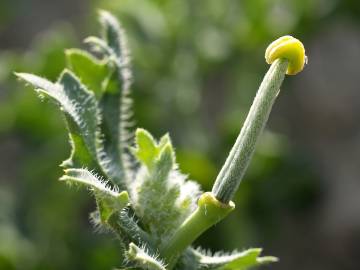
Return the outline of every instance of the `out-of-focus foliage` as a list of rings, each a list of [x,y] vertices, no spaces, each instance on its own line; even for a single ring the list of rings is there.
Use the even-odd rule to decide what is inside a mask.
[[[265,68],[263,52],[269,40],[284,34],[292,33],[305,41],[335,18],[342,16],[357,18],[358,10],[357,1],[265,0],[226,1],[156,0],[92,0],[89,9],[104,8],[118,15],[128,32],[133,55],[135,112],[140,125],[154,132],[157,137],[169,130],[177,146],[178,161],[182,170],[201,182],[204,190],[209,189],[239,130]],[[107,269],[118,263],[118,246],[106,236],[93,235],[88,223],[87,212],[93,208],[85,194],[69,190],[55,180],[62,174],[57,162],[66,157],[70,150],[66,143],[66,137],[61,117],[46,103],[40,104],[32,91],[24,91],[15,80],[12,72],[29,70],[55,81],[65,63],[63,48],[76,47],[85,34],[74,34],[72,27],[61,23],[59,27],[49,26],[47,32],[37,35],[20,49],[4,48],[0,39],[0,175],[0,269]],[[317,176],[308,165],[309,157],[284,137],[269,130],[263,137],[251,166],[238,192],[236,201],[239,211],[200,239],[199,243],[207,247],[215,245],[230,249],[242,246],[255,246],[262,237],[270,243],[277,238],[286,224],[283,220],[288,213],[301,215],[314,205],[319,192]],[[24,14],[23,1],[0,1],[0,33]],[[95,27],[96,13],[83,15],[84,29]],[[13,29],[14,33],[28,30],[26,24],[23,28]],[[227,231],[241,231],[243,234],[229,235]],[[33,17],[41,16],[41,8]]]

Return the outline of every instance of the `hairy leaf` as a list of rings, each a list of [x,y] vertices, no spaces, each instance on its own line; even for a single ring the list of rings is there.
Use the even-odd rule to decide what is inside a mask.
[[[69,49],[65,51],[68,64],[70,69],[80,78],[82,83],[87,86],[89,90],[93,91],[98,99],[102,96],[102,94],[108,83],[108,78],[112,75],[113,69],[106,60],[101,61],[85,51],[77,49]]]
[[[63,112],[66,119],[72,146],[72,150],[71,157],[63,163],[63,167],[80,167],[84,166],[93,167],[97,156],[96,143],[96,133],[98,117],[97,103],[94,94],[87,90],[85,86],[81,84],[74,74],[67,70],[65,70],[61,75],[57,83],[53,83],[45,79],[32,74],[18,73],[17,76],[33,86],[40,95],[48,97],[57,103]]]
[[[127,145],[133,134],[129,132],[131,112],[130,113],[131,100],[129,96],[129,90],[131,73],[128,66],[129,60],[124,32],[114,17],[105,11],[100,13],[103,30],[102,48],[107,48],[107,52],[101,60],[82,50],[72,49],[66,51],[69,67],[72,71],[65,70],[56,84],[31,74],[19,74],[18,76],[35,86],[40,94],[50,97],[60,106],[64,113],[69,131],[72,145],[72,153],[70,158],[62,163],[65,168],[78,167],[89,167],[95,169],[121,188],[126,189],[125,183],[132,173],[129,168],[131,164]]]
[[[198,250],[192,250],[193,254],[197,258],[199,265],[199,269],[228,270],[246,270],[259,265],[275,262],[278,260],[276,257],[269,256],[261,257],[260,256],[262,250],[259,248],[252,248],[254,249],[249,249],[242,252],[235,252],[229,255],[225,254],[220,254],[208,255]]]
[[[102,25],[102,36],[103,40],[105,40],[108,45],[119,58],[121,58],[123,54],[124,46],[122,46],[121,42],[122,42],[121,38],[122,32],[123,31],[120,27],[119,23],[115,17],[108,12],[103,10],[102,10],[98,13],[100,13],[100,21]]]
[[[116,234],[120,237],[122,241],[128,245],[133,242],[137,245],[141,245],[146,244],[146,246],[154,250],[153,242],[149,234],[139,227],[135,218],[130,212],[130,208],[125,208],[120,212],[115,212],[109,217],[108,222],[111,227]]]
[[[137,159],[145,165],[146,165],[148,169],[150,169],[154,166],[154,162],[157,158],[159,153],[160,147],[157,147],[157,144],[155,140],[150,133],[143,129],[137,129],[136,132],[135,142],[137,146],[137,148],[132,150]]]
[[[100,127],[104,146],[103,150],[107,157],[106,170],[113,181],[124,189],[125,183],[131,176],[131,172],[129,168],[131,166],[127,146],[132,138],[132,134],[128,129],[133,125],[130,121],[132,100],[129,97],[130,92],[131,72],[129,66],[129,59],[125,33],[124,32],[115,18],[103,10],[100,14],[100,20],[102,24],[102,40],[94,38],[103,50],[107,64],[112,71],[111,76],[107,79],[105,88],[103,90],[103,94],[100,100],[99,106],[102,116],[102,122]]]
[[[158,257],[154,255],[149,253],[147,249],[143,247],[139,247],[133,243],[129,243],[129,249],[127,253],[127,258],[130,262],[143,269],[156,270],[166,270],[164,262],[160,260],[159,259]]]
[[[79,184],[87,186],[94,194],[97,202],[101,220],[105,224],[113,213],[118,213],[125,207],[126,207],[129,201],[128,193],[125,190],[119,193],[117,189],[112,188],[107,182],[99,178],[95,175],[89,171],[85,169],[65,169],[65,175],[60,178],[60,180],[65,181],[71,184]]]
[[[146,131],[139,128],[136,132],[136,147],[132,151],[142,166],[139,169],[135,181],[130,184],[131,197],[134,207],[136,213],[142,221],[146,225],[148,230],[154,238],[157,243],[162,242],[167,240],[181,223],[191,212],[194,208],[199,190],[198,185],[191,181],[186,181],[186,177],[178,172],[173,148],[168,135],[163,136],[159,142],[156,142],[152,136]]]

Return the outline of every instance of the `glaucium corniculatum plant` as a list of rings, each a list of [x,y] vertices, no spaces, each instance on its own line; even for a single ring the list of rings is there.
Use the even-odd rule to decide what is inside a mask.
[[[64,175],[59,179],[73,185],[79,185],[90,189],[97,203],[97,208],[90,216],[96,227],[112,231],[119,240],[123,264],[119,269],[150,269],[154,270],[175,269],[189,270],[194,269],[245,269],[275,261],[275,257],[260,257],[261,249],[256,248],[230,254],[205,252],[198,248],[194,249],[191,245],[198,236],[229,214],[235,207],[232,199],[244,174],[255,148],[256,142],[264,127],[283,80],[286,74],[293,75],[302,70],[306,59],[304,47],[300,41],[290,36],[284,36],[270,44],[266,51],[265,58],[271,66],[259,88],[244,125],[229,155],[216,180],[211,192],[202,192],[198,185],[179,172],[172,143],[168,134],[157,140],[147,131],[139,128],[132,133],[129,123],[131,116],[131,101],[129,97],[131,77],[129,62],[129,55],[124,32],[115,18],[107,12],[100,11],[100,20],[102,28],[101,37],[89,37],[85,41],[91,48],[91,53],[78,49],[65,50],[68,65],[55,83],[35,75],[24,73],[16,73],[18,77],[34,87],[41,98],[53,101],[61,109],[66,122],[72,148],[70,157],[61,164],[64,169]]]

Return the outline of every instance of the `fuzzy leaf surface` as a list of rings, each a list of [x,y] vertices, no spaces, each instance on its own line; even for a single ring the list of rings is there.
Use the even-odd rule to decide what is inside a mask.
[[[219,255],[216,254],[212,255],[207,255],[200,252],[196,250],[192,250],[193,254],[197,258],[199,265],[199,269],[228,270],[246,270],[258,266],[278,261],[277,257],[268,256],[260,257],[261,251],[263,251],[259,248],[252,248],[254,249],[249,249],[242,252],[229,254]]]
[[[81,84],[74,74],[66,69],[61,75],[57,83],[53,83],[45,79],[35,75],[23,73],[16,74],[17,76],[33,86],[39,95],[48,97],[58,105],[64,114],[67,124],[72,144],[72,150],[71,157],[63,163],[63,167],[69,167],[94,166],[94,162],[97,154],[96,145],[96,135],[98,111],[97,110],[97,103],[94,94],[87,90],[85,86]]]
[[[108,218],[108,223],[116,234],[119,236],[126,245],[128,245],[132,242],[137,245],[141,245],[145,244],[153,250],[153,244],[151,239],[148,233],[143,230],[137,223],[134,216],[130,212],[130,208],[128,207],[119,212],[115,212]]]
[[[65,175],[60,178],[60,180],[65,181],[71,184],[78,184],[83,185],[87,187],[93,192],[97,202],[100,215],[101,221],[105,223],[113,213],[119,213],[124,208],[128,205],[129,201],[128,193],[125,191],[119,192],[115,189],[110,187],[108,183],[104,180],[100,179],[95,175],[89,171],[85,169],[65,169]]]
[[[169,136],[165,135],[158,143],[148,132],[143,129],[136,130],[136,148],[132,150],[141,165],[137,173],[135,181],[131,183],[130,189],[132,202],[137,215],[147,227],[148,230],[158,244],[167,240],[181,223],[191,212],[195,207],[196,198],[199,193],[199,188],[197,184],[191,181],[186,181],[186,177],[178,171],[173,148]]]
[[[150,253],[147,249],[143,247],[139,247],[133,243],[129,243],[129,249],[127,253],[127,258],[130,262],[136,266],[142,268],[140,269],[157,270],[166,270],[165,265],[163,261],[159,260],[158,256],[151,254]]]
[[[122,30],[120,27],[119,23],[115,17],[108,12],[101,9],[100,14],[100,21],[102,25],[102,36],[103,40],[105,40],[107,44],[119,58],[121,58],[123,53],[123,49],[124,49],[121,43],[122,42],[121,38],[122,32],[121,34]]]
[[[93,91],[98,99],[102,96],[103,91],[106,86],[109,77],[113,71],[111,69],[108,64],[105,60],[101,61],[85,51],[78,49],[69,49],[65,52],[69,68],[80,78],[83,84],[86,85],[89,90]]]
[[[132,133],[129,131],[132,125],[130,120],[132,115],[131,109],[132,101],[129,96],[130,92],[131,72],[129,66],[129,61],[127,45],[125,33],[115,18],[108,12],[103,11],[99,13],[102,27],[102,39],[96,39],[101,48],[103,48],[104,60],[107,64],[107,68],[112,71],[110,75],[102,84],[104,87],[99,106],[102,116],[102,120],[100,128],[103,139],[103,150],[107,157],[106,170],[115,183],[124,188],[125,183],[130,176],[130,159],[127,147],[132,137]]]

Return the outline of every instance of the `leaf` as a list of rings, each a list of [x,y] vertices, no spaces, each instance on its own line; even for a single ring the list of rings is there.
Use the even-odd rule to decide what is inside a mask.
[[[125,121],[120,120],[126,118],[122,113],[122,107],[126,106],[125,102],[122,98],[121,82],[118,74],[118,70],[113,61],[107,60],[100,61],[86,52],[75,49],[67,50],[67,55],[69,64],[82,81],[94,91],[100,101],[99,106],[102,120],[100,124],[100,132],[102,144],[100,160],[102,161],[102,166],[110,179],[115,183],[125,189],[124,173],[126,160],[122,155],[124,151],[126,141],[124,141],[121,127],[126,125]]]
[[[159,181],[165,181],[169,174],[172,169],[174,168],[175,164],[174,151],[172,145],[168,143],[164,145],[160,151],[159,156],[157,161],[156,159],[155,167],[153,171],[153,177]]]
[[[134,215],[130,213],[130,208],[125,208],[120,212],[115,212],[108,218],[108,223],[116,234],[117,234],[122,241],[127,245],[133,242],[138,245],[145,244],[153,249],[153,242],[148,233],[141,228],[140,228],[135,219]]]
[[[133,151],[141,166],[136,175],[135,181],[130,182],[130,190],[134,208],[137,215],[148,227],[148,231],[154,236],[155,242],[159,243],[168,240],[175,230],[195,208],[199,188],[197,184],[191,181],[186,181],[186,177],[178,172],[176,163],[174,150],[168,135],[164,135],[157,143],[150,133],[143,129],[137,129],[135,141],[136,145]]]
[[[87,186],[94,194],[98,205],[101,221],[106,224],[110,216],[114,213],[120,212],[122,209],[128,205],[129,201],[128,193],[126,191],[118,192],[117,189],[112,188],[107,182],[99,178],[95,175],[89,171],[85,169],[65,169],[65,175],[60,178],[60,180],[65,181],[71,184],[78,184]]]
[[[115,17],[108,12],[103,10],[102,9],[99,13],[99,15],[100,21],[102,25],[102,37],[117,56],[121,58],[125,52],[123,52],[124,46],[120,43],[124,42],[121,38],[122,33],[121,32],[123,31],[120,26],[119,23]]]
[[[108,158],[108,162],[106,164],[107,170],[115,183],[123,187],[125,184],[127,175],[126,172],[129,166],[128,162],[129,160],[127,150],[129,138],[131,138],[131,134],[127,129],[132,126],[128,119],[131,115],[129,112],[127,101],[123,96],[121,85],[118,81],[118,75],[114,73],[109,80],[108,85],[100,101],[99,108],[100,106],[102,117],[102,122],[100,127],[103,143],[103,150]],[[113,87],[112,91],[109,87]]]
[[[120,124],[119,118],[121,118],[121,95],[119,77],[116,71],[118,70],[112,62],[108,60],[99,61],[91,55],[83,51],[75,49],[67,50],[67,56],[69,64],[84,83],[92,89],[100,100],[99,106],[101,110],[100,136],[101,142],[100,158],[102,167],[112,181],[125,190],[124,172],[125,168],[121,159],[121,154],[123,151],[121,143]]]
[[[110,57],[113,55],[115,55],[114,51],[109,47],[105,41],[98,37],[92,36],[90,36],[84,39],[84,43],[88,44],[90,46],[90,50],[95,51],[93,52],[101,53],[106,56]]]
[[[149,171],[153,171],[158,176],[155,176],[157,179],[166,177],[169,172],[175,164],[174,152],[168,134],[162,137],[159,143],[157,143],[150,133],[144,129],[138,128],[135,133],[135,142],[137,147],[133,149],[133,153],[139,161],[141,161],[147,167]]]
[[[74,72],[84,85],[86,85],[89,90],[93,91],[98,99],[100,98],[103,92],[107,85],[108,79],[113,72],[114,68],[111,68],[107,60],[100,61],[93,56],[85,51],[77,49],[69,49],[65,51],[68,64],[70,69]]]
[[[107,81],[104,91],[99,104],[102,115],[102,122],[100,127],[103,138],[104,145],[103,150],[108,158],[106,164],[106,170],[115,183],[123,187],[131,176],[131,164],[127,146],[132,138],[132,134],[129,130],[132,126],[131,120],[132,114],[131,109],[132,101],[129,97],[130,93],[131,76],[126,38],[125,33],[120,26],[116,19],[109,13],[105,11],[100,11],[100,19],[102,26],[102,40],[92,37],[86,41],[95,42],[105,55],[109,65],[113,67],[113,72]]]
[[[136,130],[135,141],[137,148],[133,150],[134,155],[138,158],[137,159],[143,163],[150,169],[154,166],[154,161],[157,157],[158,156],[159,148],[156,142],[150,133],[143,129],[139,128]]]
[[[41,95],[47,96],[58,104],[65,116],[70,135],[72,147],[72,152],[70,158],[62,163],[64,167],[77,167],[86,166],[90,167],[94,166],[94,161],[96,161],[97,152],[96,147],[96,133],[98,117],[97,103],[94,94],[88,91],[85,86],[81,84],[79,80],[70,71],[65,70],[61,75],[57,83],[53,83],[47,80],[32,74],[20,73],[16,74],[18,77],[34,86],[36,91]]]
[[[207,255],[198,250],[192,250],[193,254],[197,258],[199,265],[199,269],[228,270],[246,270],[256,266],[278,261],[277,257],[267,256],[263,257],[259,257],[262,250],[259,248],[252,248],[239,253],[236,252],[229,255],[219,255],[215,254],[212,256]]]
[[[147,249],[143,247],[139,247],[133,243],[129,243],[129,249],[127,253],[127,259],[132,263],[137,266],[143,268],[141,269],[158,270],[166,270],[164,262],[158,259],[158,257],[149,253]]]
[[[132,115],[130,108],[132,103],[129,97],[130,91],[131,73],[129,67],[128,51],[124,32],[114,17],[105,11],[100,13],[101,20],[103,27],[103,41],[95,38],[96,42],[106,51],[102,60],[98,59],[90,54],[78,49],[71,49],[66,52],[69,65],[73,72],[65,70],[56,84],[31,74],[18,74],[19,77],[35,86],[39,94],[49,97],[57,103],[63,111],[66,119],[72,146],[72,152],[70,158],[61,165],[66,168],[77,167],[89,167],[95,169],[123,189],[127,188],[126,183],[131,176],[131,160],[128,149],[128,145],[132,137],[130,130],[131,124],[130,119]]]
[[[67,70],[65,70],[60,77],[58,82],[62,87],[63,93],[53,95],[53,96],[60,104],[66,114],[69,114],[76,124],[91,154],[95,157],[97,152],[96,147],[96,133],[98,122],[98,118],[99,116],[97,108],[97,103],[94,94],[89,91],[85,87],[74,74]],[[52,92],[48,94],[52,96]]]

